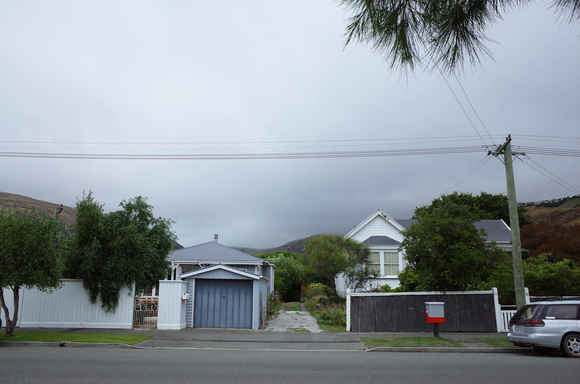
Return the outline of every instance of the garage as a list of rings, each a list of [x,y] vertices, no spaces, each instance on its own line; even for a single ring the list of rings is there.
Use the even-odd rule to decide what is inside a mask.
[[[253,282],[249,280],[230,280],[196,279],[195,286],[194,313],[194,327],[209,328],[252,328],[252,300]]]
[[[264,328],[267,310],[268,288],[268,280],[262,276],[226,265],[221,264],[204,268],[180,275],[187,284],[186,290],[190,299],[186,301],[186,326],[200,328],[226,328],[259,329]]]

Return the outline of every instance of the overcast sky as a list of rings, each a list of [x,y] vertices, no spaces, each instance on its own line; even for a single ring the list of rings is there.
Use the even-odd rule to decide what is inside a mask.
[[[212,240],[216,232],[224,245],[250,247],[271,247],[318,233],[344,234],[378,208],[394,218],[411,218],[414,209],[452,191],[506,193],[504,166],[498,158],[487,156],[487,146],[500,145],[510,133],[514,149],[533,147],[526,157],[514,161],[518,201],[534,201],[580,194],[580,26],[561,23],[545,3],[511,14],[489,31],[494,58],[475,68],[468,67],[458,79],[419,71],[404,79],[368,47],[354,44],[344,47],[347,16],[335,0],[162,1],[14,1],[0,0],[0,137],[2,158],[0,190],[73,207],[84,192],[91,190],[107,211],[118,209],[119,201],[140,195],[147,197],[156,215],[172,219],[180,243],[186,247]],[[346,152],[377,151],[384,156],[346,157]],[[61,158],[73,155],[101,155],[105,159]],[[21,153],[62,154],[54,158],[32,157]],[[287,159],[299,153],[311,158]]]

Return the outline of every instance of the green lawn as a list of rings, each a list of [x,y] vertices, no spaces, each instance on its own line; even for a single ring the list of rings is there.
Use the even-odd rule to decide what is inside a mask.
[[[119,343],[131,345],[144,341],[152,337],[151,335],[137,335],[115,334],[87,334],[65,333],[16,333],[11,337],[4,337],[0,336],[0,342],[5,341],[32,341],[53,342],[68,341],[94,343]]]
[[[367,348],[388,347],[464,347],[464,345],[450,339],[430,337],[418,337],[396,338],[367,338],[360,338]]]

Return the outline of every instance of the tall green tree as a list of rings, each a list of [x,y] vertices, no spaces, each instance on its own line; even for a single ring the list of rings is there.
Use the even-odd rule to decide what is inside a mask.
[[[167,258],[177,237],[171,230],[171,221],[163,218],[154,218],[153,207],[146,203],[146,199],[140,196],[120,203],[122,210],[105,213],[102,207],[90,193],[76,204],[77,214],[69,244],[65,275],[70,278],[81,278],[91,300],[94,304],[99,297],[103,307],[108,311],[114,311],[118,304],[120,289],[125,286],[130,288],[134,282],[138,292],[156,284],[169,274]]]
[[[370,254],[369,248],[364,244],[343,236],[330,234],[325,234],[312,237],[306,241],[304,246],[307,254],[306,263],[311,275],[315,277],[318,281],[326,285],[332,290],[332,293],[336,298],[337,294],[335,278],[338,274],[343,273],[348,276],[360,272],[360,266],[368,262],[368,258]],[[373,278],[374,274],[367,268],[366,270],[369,274],[365,276],[367,280]]]
[[[62,236],[60,232],[60,223],[53,217],[47,213],[42,213],[31,210],[19,210],[15,208],[1,207],[0,212],[0,303],[4,311],[6,322],[6,329],[5,336],[12,336],[19,317],[19,300],[21,288],[36,288],[42,291],[50,291],[59,287],[62,268],[61,250]],[[13,313],[11,317],[4,295],[4,289],[10,289],[13,293]]]
[[[474,225],[474,216],[466,206],[448,202],[432,209],[416,212],[415,217],[417,223],[412,225],[408,230],[403,231],[404,239],[399,248],[405,251],[405,255],[408,265],[404,274],[417,290],[456,291],[478,289],[483,281],[487,279],[497,264],[506,257],[505,253],[493,244],[487,244],[483,230],[478,230]]]
[[[305,272],[304,257],[303,255],[285,251],[256,255],[256,256],[264,259],[276,266],[275,275],[275,289],[280,295],[283,300],[288,301],[292,301],[299,300],[300,296],[300,288],[305,280]]]
[[[531,296],[557,296],[580,295],[580,264],[570,259],[566,259],[556,262],[549,261],[554,257],[550,254],[541,254],[536,257],[532,257],[525,260],[523,264],[524,279],[529,290]],[[485,288],[497,287],[501,304],[509,305],[515,302],[513,271],[510,259],[507,259],[501,263],[491,276],[485,286]]]
[[[422,67],[439,68],[445,72],[454,72],[468,62],[472,65],[478,64],[482,57],[492,57],[491,52],[485,44],[491,40],[486,36],[488,28],[502,19],[503,15],[516,8],[525,8],[533,0],[344,0],[340,0],[341,4],[353,14],[347,27],[347,44],[354,40],[370,44],[377,51],[385,56],[392,68],[407,69],[414,70],[417,66]],[[580,0],[552,0],[545,2],[570,23],[580,19]]]
[[[417,208],[415,212],[418,214],[425,212],[430,212],[449,203],[460,205],[467,207],[473,216],[474,221],[487,220],[503,220],[508,226],[510,222],[507,196],[502,194],[492,194],[485,192],[480,192],[477,196],[467,192],[455,192],[445,195],[433,200],[430,205]],[[531,223],[531,219],[523,207],[518,207],[518,212],[520,228]]]

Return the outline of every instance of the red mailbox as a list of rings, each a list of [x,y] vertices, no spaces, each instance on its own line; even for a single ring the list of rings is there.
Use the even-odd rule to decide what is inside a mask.
[[[440,324],[445,323],[444,310],[444,302],[425,302],[426,312],[426,322],[433,324]]]

